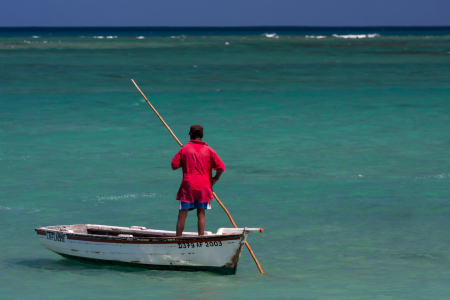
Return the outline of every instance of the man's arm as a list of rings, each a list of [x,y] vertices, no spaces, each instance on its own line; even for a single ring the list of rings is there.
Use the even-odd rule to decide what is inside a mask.
[[[214,176],[212,179],[211,189],[214,186],[219,179],[223,172],[217,171],[216,172],[215,178]]]
[[[213,187],[219,179],[222,174],[225,170],[225,166],[217,154],[213,149],[211,149],[212,167],[215,171],[216,169],[216,175],[212,179],[211,187]]]
[[[177,153],[172,160],[171,165],[172,169],[175,170],[181,167],[181,148]]]

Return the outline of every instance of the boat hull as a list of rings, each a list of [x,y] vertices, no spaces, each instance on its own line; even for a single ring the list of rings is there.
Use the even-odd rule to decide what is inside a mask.
[[[125,267],[140,268],[151,270],[159,270],[176,271],[197,272],[202,271],[215,273],[223,275],[235,275],[237,271],[237,268],[220,267],[202,266],[171,265],[157,265],[149,264],[133,263],[118,261],[95,259],[57,253],[58,254],[67,259],[85,263],[89,263],[103,265],[109,265]]]
[[[55,230],[36,228],[40,242],[44,247],[69,259],[105,264],[126,266],[160,270],[197,271],[207,271],[229,275],[235,274],[240,256],[247,237],[247,233],[238,234],[185,237],[174,237],[128,238],[87,234],[71,233]]]

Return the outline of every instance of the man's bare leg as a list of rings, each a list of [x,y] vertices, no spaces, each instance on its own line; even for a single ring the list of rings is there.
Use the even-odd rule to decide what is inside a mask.
[[[198,226],[198,235],[204,235],[204,231],[206,222],[205,217],[205,209],[203,209],[197,208]]]
[[[176,236],[182,236],[182,232],[183,232],[185,226],[185,222],[188,212],[188,210],[179,210],[179,213],[176,228]]]

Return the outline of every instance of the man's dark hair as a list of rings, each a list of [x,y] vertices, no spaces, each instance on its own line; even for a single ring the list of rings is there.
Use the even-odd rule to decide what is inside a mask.
[[[193,139],[194,139],[198,137],[201,138],[203,138],[203,133],[199,130],[197,130],[191,133],[192,140]]]
[[[201,138],[203,138],[203,127],[199,125],[192,125],[190,128],[189,134],[190,134],[192,139],[194,139],[198,137]]]

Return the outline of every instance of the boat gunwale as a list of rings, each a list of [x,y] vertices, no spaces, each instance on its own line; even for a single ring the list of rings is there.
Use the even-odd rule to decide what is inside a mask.
[[[69,232],[56,229],[51,229],[44,227],[36,227],[35,230],[38,235],[45,235],[46,232],[51,232],[62,233],[66,235],[70,240],[92,240],[93,242],[97,241],[121,243],[121,242],[126,243],[152,243],[150,242],[159,243],[189,243],[201,241],[211,242],[216,241],[233,240],[240,239],[244,233],[238,234],[225,234],[219,235],[215,234],[211,235],[199,236],[166,237],[121,237],[109,235],[103,235],[84,233]]]

